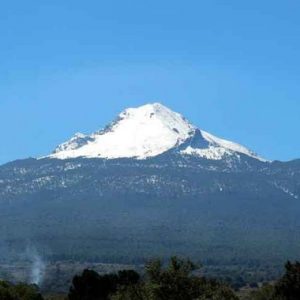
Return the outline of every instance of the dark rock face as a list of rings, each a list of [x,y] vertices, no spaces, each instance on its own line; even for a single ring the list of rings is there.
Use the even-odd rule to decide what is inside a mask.
[[[16,161],[0,167],[0,253],[3,260],[16,259],[28,245],[36,247],[43,256],[53,260],[65,259],[98,260],[104,262],[140,262],[155,256],[183,255],[214,263],[229,263],[237,261],[241,264],[251,261],[270,261],[299,258],[300,248],[300,160],[288,162],[262,162],[244,155],[228,157],[218,161],[180,155],[172,150],[167,153],[147,160],[124,159],[109,160],[101,159],[71,159],[67,160],[45,159],[38,160],[34,159]],[[200,136],[196,145],[201,142]]]

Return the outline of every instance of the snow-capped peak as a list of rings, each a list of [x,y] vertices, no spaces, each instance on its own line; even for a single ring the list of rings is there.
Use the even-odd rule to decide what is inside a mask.
[[[94,158],[97,157],[110,159],[119,158],[130,158],[143,159],[161,154],[169,150],[174,149],[183,155],[193,155],[203,157],[209,159],[221,159],[225,156],[238,154],[244,154],[251,157],[262,160],[256,154],[244,147],[238,144],[218,138],[208,133],[197,128],[186,120],[183,116],[178,113],[174,112],[160,103],[154,103],[145,105],[135,108],[129,108],[120,113],[117,119],[104,129],[89,135],[78,133],[68,141],[58,146],[55,151],[48,157],[62,159],[80,157]]]
[[[141,159],[158,155],[182,143],[193,134],[195,128],[179,114],[158,103],[142,105],[137,108],[129,108],[123,111],[119,116],[116,121],[105,129],[91,135],[90,136],[78,135],[74,137],[67,142],[57,147],[51,156],[60,159],[76,157],[98,157],[109,158],[132,157]]]

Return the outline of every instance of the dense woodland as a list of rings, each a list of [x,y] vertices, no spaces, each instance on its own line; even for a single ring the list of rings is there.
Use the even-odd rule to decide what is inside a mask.
[[[190,261],[172,257],[167,265],[163,264],[161,260],[154,260],[148,263],[145,268],[145,273],[140,274],[134,270],[123,270],[113,273],[101,275],[92,270],[86,269],[79,275],[74,276],[68,294],[64,295],[48,295],[40,292],[38,286],[21,283],[15,284],[3,281],[0,281],[0,300],[61,300],[65,299],[72,300],[240,300],[300,300],[300,262],[291,263],[287,262],[285,266],[285,273],[277,280],[271,283],[264,283],[259,286],[245,289],[235,289],[222,281],[201,276],[194,271],[200,268]]]

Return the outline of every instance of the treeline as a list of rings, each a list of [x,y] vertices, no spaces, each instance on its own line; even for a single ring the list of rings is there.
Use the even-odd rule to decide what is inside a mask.
[[[153,261],[146,266],[146,272],[142,279],[139,274],[134,271],[122,271],[115,275],[100,275],[92,271],[86,270],[79,276],[75,276],[73,280],[73,285],[70,290],[69,296],[69,300],[95,299],[108,300],[159,300],[168,299],[172,300],[205,299],[216,299],[233,300],[238,299],[231,288],[214,280],[210,280],[205,278],[192,275],[192,271],[197,267],[188,260],[183,260],[173,257],[170,261],[167,267],[163,267],[162,262],[158,260]]]
[[[265,284],[258,288],[249,290],[243,294],[234,290],[223,282],[197,275],[194,271],[198,268],[190,261],[172,257],[166,266],[159,260],[155,260],[146,265],[145,274],[141,275],[133,270],[122,270],[117,273],[101,275],[92,270],[85,269],[81,275],[74,276],[68,295],[62,296],[42,296],[35,285],[17,284],[15,285],[4,281],[0,281],[0,300],[60,300],[64,299],[69,300],[239,300],[300,300],[300,262],[293,263],[287,262],[285,266],[285,274],[278,280],[272,284]]]
[[[272,285],[267,283],[257,290],[250,293],[251,294],[243,299],[248,300],[300,300],[300,262],[290,263],[292,262],[287,262],[285,266],[285,274],[276,282]]]
[[[98,299],[105,300],[166,300],[213,299],[233,300],[238,299],[233,290],[225,285],[213,280],[202,277],[195,276],[190,273],[197,268],[190,260],[183,260],[173,257],[167,266],[163,267],[162,262],[158,260],[153,261],[146,266],[146,272],[142,279],[139,274],[134,271],[121,271],[114,275],[101,275],[89,270],[85,270],[81,276],[75,276],[73,280],[73,285],[68,296],[69,300],[94,300]]]
[[[215,280],[193,275],[196,266],[188,260],[183,260],[173,257],[170,261],[168,266],[164,267],[160,260],[154,261],[146,266],[146,275],[142,278],[134,270],[122,271],[117,274],[101,275],[89,270],[85,270],[81,276],[75,276],[73,280],[73,285],[68,296],[68,300],[94,300],[98,299],[105,300],[238,300],[300,300],[300,262],[293,263],[287,262],[285,266],[285,273],[278,281],[273,284],[267,284],[255,289],[249,289],[247,293],[242,294],[238,293],[224,283]]]
[[[4,281],[0,281],[0,300],[43,300],[43,298],[39,291],[38,292],[38,287],[35,285],[30,285],[21,283],[15,285]]]

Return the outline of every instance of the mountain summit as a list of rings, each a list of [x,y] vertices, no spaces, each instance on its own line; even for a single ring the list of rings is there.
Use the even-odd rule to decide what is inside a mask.
[[[176,151],[182,155],[192,155],[214,160],[219,160],[225,157],[232,156],[238,157],[242,154],[261,160],[263,160],[250,150],[238,144],[218,138],[204,131],[199,129],[190,123],[180,114],[173,111],[159,103],[154,103],[145,105],[135,108],[129,108],[125,110],[119,115],[117,119],[104,129],[90,135],[86,135],[78,133],[68,141],[58,146],[49,157],[61,159],[81,157],[114,159],[119,158],[128,158],[145,159],[149,157],[153,157],[172,150]]]

